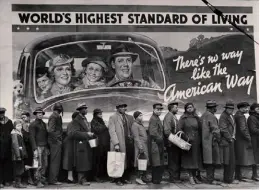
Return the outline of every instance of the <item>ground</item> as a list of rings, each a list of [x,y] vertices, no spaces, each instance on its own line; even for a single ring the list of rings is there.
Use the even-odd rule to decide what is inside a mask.
[[[90,186],[83,186],[76,184],[71,184],[63,183],[62,185],[58,186],[53,185],[49,185],[44,188],[49,189],[55,189],[59,188],[64,189],[122,189],[120,188],[127,189],[224,189],[222,188],[229,189],[259,189],[259,183],[248,179],[247,182],[241,182],[238,184],[230,184],[226,187],[225,187],[218,185],[201,184],[191,185],[189,184],[188,179],[186,172],[182,172],[181,177],[183,181],[182,183],[175,183],[177,184],[170,183],[166,183],[167,180],[163,181],[163,183],[159,185],[155,185],[151,183],[147,185],[137,185],[135,182],[135,178],[136,177],[132,176],[132,184],[126,185],[121,187],[109,182],[102,183],[98,183],[92,182]],[[223,174],[223,170],[221,169],[217,169],[215,173],[215,178],[218,180],[222,180]],[[252,173],[250,168],[245,168],[243,171],[243,175],[248,178],[251,178]],[[35,186],[28,186],[27,189],[35,189]],[[165,172],[164,179],[168,178],[167,172]],[[202,177],[205,177],[205,171],[202,172]],[[10,189],[13,187],[8,187],[5,189]]]

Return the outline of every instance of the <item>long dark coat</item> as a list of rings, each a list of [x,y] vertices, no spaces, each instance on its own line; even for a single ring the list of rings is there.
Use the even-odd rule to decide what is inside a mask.
[[[95,174],[99,177],[106,177],[107,175],[107,156],[108,152],[110,149],[110,138],[109,134],[108,129],[103,120],[104,119],[99,118],[94,116],[94,117],[91,122],[91,130],[98,138],[98,147],[94,148],[93,151],[93,167]]]
[[[5,117],[3,121],[1,122],[0,123],[0,159],[8,159],[12,160],[11,159],[12,154],[11,149],[12,151],[11,146],[12,143],[11,138],[11,131],[12,131],[14,127],[12,121],[6,117]]]
[[[235,162],[235,154],[232,142],[232,136],[235,137],[236,130],[236,126],[235,121],[233,115],[229,115],[225,110],[221,115],[219,119],[219,125],[221,137],[220,146],[221,158],[221,162],[224,164],[228,165],[230,164],[230,160],[234,160],[232,161]]]
[[[250,112],[250,115],[247,121],[249,129],[249,130],[251,137],[251,141],[253,149],[253,151],[256,165],[257,164],[259,164],[259,114],[258,114],[254,112]]]
[[[163,126],[161,121],[159,117],[154,114],[150,117],[148,130],[149,136],[150,142],[149,140],[149,145],[151,157],[150,157],[152,167],[153,166],[163,166],[164,164],[164,143]]]
[[[83,119],[83,116],[79,114],[76,117],[68,126],[67,129],[67,135],[68,135],[64,142],[65,146],[64,147],[63,168],[66,170],[71,170],[74,166],[76,170],[78,172],[83,172],[88,171],[92,169],[92,150],[90,146],[88,141],[89,139],[87,132],[90,132],[90,128],[89,123],[87,126]]]
[[[26,149],[28,157],[24,160],[24,164],[27,165],[31,166],[33,162],[33,152],[30,139],[30,135],[28,131],[25,131],[23,128],[22,131],[23,137],[25,148],[26,146]],[[26,123],[25,123],[22,125],[30,125]]]
[[[132,132],[134,140],[135,152],[135,159],[134,166],[137,167],[137,161],[139,153],[139,149],[143,149],[147,160],[148,160],[149,163],[149,159],[148,144],[148,138],[146,130],[142,123],[135,121],[132,126]]]
[[[186,114],[182,115],[179,121],[179,130],[183,131],[184,133],[184,139],[190,141],[188,142],[192,145],[190,150],[188,151],[182,151],[182,167],[188,169],[197,169],[202,168],[202,159],[201,140],[201,122],[198,116],[196,115],[191,115]]]
[[[208,111],[206,111],[202,116],[201,118],[202,122],[202,138],[203,158],[203,163],[206,164],[219,164],[221,163],[219,147],[220,136],[220,132],[218,124],[218,120],[215,115]]]
[[[236,155],[236,163],[237,165],[246,166],[252,165],[256,162],[254,162],[254,158],[253,151],[251,143],[251,138],[249,132],[245,115],[242,112],[238,111],[237,111],[235,115],[235,120],[237,128],[236,135],[235,147]]]

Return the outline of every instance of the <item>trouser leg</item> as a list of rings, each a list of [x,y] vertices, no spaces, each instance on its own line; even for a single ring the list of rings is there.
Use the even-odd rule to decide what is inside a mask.
[[[14,178],[13,177],[13,166],[11,158],[9,159],[1,159],[0,162],[0,184],[10,183],[12,182]]]
[[[162,180],[163,170],[163,166],[154,166],[156,167],[152,167],[152,179],[153,183],[160,183]]]
[[[86,181],[85,177],[85,173],[83,172],[78,172],[78,183],[80,183],[80,184],[84,182],[85,181]]]
[[[257,169],[258,169],[257,165],[253,165],[252,168],[252,178],[256,178],[260,177],[258,176],[258,172]]]
[[[239,165],[237,165],[235,171],[235,179],[240,180],[242,179],[241,166]]]
[[[37,183],[41,182],[45,182],[45,174],[47,169],[48,163],[48,156],[47,152],[46,147],[38,147],[37,150],[38,150],[39,162],[39,166],[36,171],[35,175],[36,181]]]
[[[63,144],[59,143],[61,144],[56,144],[50,145],[50,159],[49,176],[49,183],[53,183],[57,182],[58,174],[59,174],[61,158],[61,150],[62,146],[61,145]]]
[[[212,183],[214,180],[214,175],[215,169],[214,165],[210,164],[208,164],[206,168],[206,173],[207,181],[208,183]]]
[[[168,167],[170,175],[170,179],[180,179],[180,168],[181,162],[180,153],[181,153],[179,148],[173,145],[170,147],[168,147]]]

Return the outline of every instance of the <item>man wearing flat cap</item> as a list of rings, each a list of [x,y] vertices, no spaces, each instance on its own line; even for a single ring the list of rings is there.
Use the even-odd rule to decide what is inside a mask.
[[[180,180],[180,176],[181,156],[181,149],[169,141],[170,142],[167,142],[168,162],[168,168],[170,175],[170,182],[174,183],[177,182],[181,182]],[[168,109],[169,111],[164,118],[163,122],[164,132],[166,139],[168,139],[169,135],[172,134],[176,134],[177,130],[178,131],[177,127],[178,123],[178,119],[177,119],[176,115],[178,112],[178,102],[172,102],[168,104]]]
[[[111,141],[110,148],[111,151],[115,151],[122,152],[126,154],[125,169],[124,173],[122,177],[115,180],[116,184],[120,186],[131,183],[129,180],[129,168],[130,170],[133,165],[134,159],[134,147],[133,138],[131,132],[131,127],[133,123],[133,117],[125,113],[127,109],[127,105],[123,103],[119,103],[116,107],[117,110],[115,114],[114,114],[109,118],[108,127]]]
[[[0,188],[2,188],[5,186],[10,186],[10,184],[12,181],[12,153],[11,142],[12,144],[11,137],[11,131],[12,131],[14,127],[12,122],[9,118],[5,116],[6,109],[2,107],[0,107]]]
[[[236,163],[235,178],[240,181],[246,181],[244,177],[242,176],[241,167],[246,166],[251,166],[255,164],[250,134],[245,115],[249,110],[249,103],[245,102],[240,102],[237,106],[238,110],[234,116],[236,124],[237,129],[236,134],[235,148],[236,158]]]
[[[220,164],[219,144],[220,138],[220,130],[218,124],[218,120],[215,114],[217,110],[217,106],[216,102],[212,100],[208,100],[206,104],[206,112],[202,115],[201,119],[202,123],[202,138],[203,158],[203,162],[206,166],[207,182],[210,184],[218,185],[222,184],[215,180],[214,179],[215,166],[219,164]]]
[[[110,87],[116,86],[117,87],[129,87],[136,86],[143,87],[156,88],[160,88],[149,76],[149,82],[143,79],[139,80],[135,80],[133,77],[133,70],[132,70],[134,62],[138,59],[139,59],[139,55],[136,53],[132,53],[128,48],[128,47],[123,44],[121,44],[113,49],[112,48],[110,59],[109,57],[109,62],[114,70],[115,70],[115,75],[113,79],[107,83],[107,86]]]
[[[74,147],[74,159],[73,159],[75,170],[78,174],[78,183],[84,186],[89,186],[90,184],[89,180],[90,176],[90,172],[92,168],[92,150],[90,146],[88,141],[93,137],[93,133],[91,131],[91,127],[87,120],[86,116],[88,107],[85,103],[79,103],[76,109],[79,113],[75,118],[73,121],[73,127],[71,127],[68,131],[68,135],[73,139]]]
[[[38,189],[39,188],[44,187],[45,182],[46,184],[46,180],[45,176],[48,165],[48,157],[49,153],[48,144],[48,135],[46,123],[42,120],[45,113],[41,107],[37,107],[34,111],[33,113],[36,117],[36,119],[31,123],[29,127],[30,139],[33,151],[34,151],[34,156],[38,158],[39,162],[39,166],[36,171],[35,174],[36,181]]]
[[[235,165],[236,167],[235,160],[235,150],[234,145],[236,133],[236,125],[233,113],[235,106],[233,102],[231,101],[227,101],[225,106],[224,107],[225,109],[221,115],[219,119],[219,124],[221,137],[220,148],[222,155],[223,162],[224,166],[224,174],[223,179],[224,183],[225,183],[232,184],[230,183],[236,184],[239,182],[233,178],[235,171]]]
[[[51,116],[49,117],[48,126],[48,142],[50,149],[50,157],[49,178],[49,184],[60,185],[61,183],[57,180],[60,168],[61,157],[62,143],[62,135],[63,131],[62,124],[62,119],[61,115],[63,112],[63,108],[62,104],[59,103],[55,103],[53,107],[53,112]]]
[[[148,132],[150,139],[149,144],[151,155],[152,176],[152,182],[155,184],[160,184],[162,180],[164,161],[164,140],[163,129],[163,125],[159,117],[162,113],[163,107],[161,103],[157,103],[153,105],[153,114],[150,119],[149,122]]]

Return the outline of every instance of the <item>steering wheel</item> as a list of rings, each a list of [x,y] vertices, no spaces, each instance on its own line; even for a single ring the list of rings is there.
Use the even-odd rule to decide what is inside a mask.
[[[137,86],[139,86],[141,85],[141,82],[138,80],[131,79],[128,79],[119,81],[116,82],[111,84],[109,87],[112,87],[122,83],[129,82],[133,83],[133,87],[134,85],[135,87],[137,83],[138,85]]]

